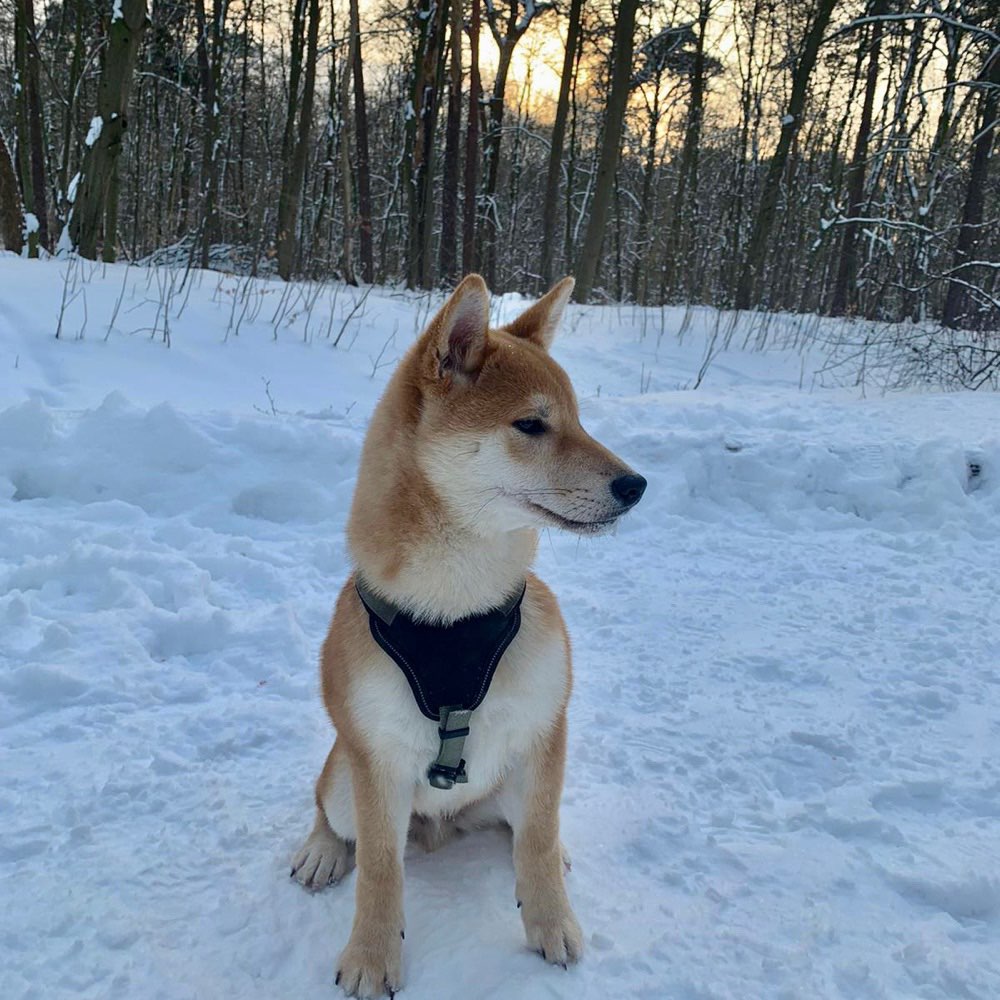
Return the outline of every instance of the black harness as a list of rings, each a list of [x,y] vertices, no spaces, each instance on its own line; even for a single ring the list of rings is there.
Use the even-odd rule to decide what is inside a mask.
[[[524,586],[500,607],[444,625],[434,625],[416,621],[409,614],[374,594],[359,577],[356,581],[357,592],[368,613],[371,634],[376,642],[401,669],[408,682],[417,706],[426,718],[438,722],[441,745],[437,758],[430,766],[428,776],[431,786],[446,789],[468,780],[462,755],[472,713],[484,700],[501,657],[519,631]]]

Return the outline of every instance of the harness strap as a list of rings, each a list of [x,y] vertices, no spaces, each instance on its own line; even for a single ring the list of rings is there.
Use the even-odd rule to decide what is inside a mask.
[[[375,614],[385,625],[391,626],[400,610],[370,589],[363,581],[360,576],[356,576],[355,585],[362,602],[370,613]]]
[[[368,586],[359,574],[355,578],[355,587],[363,603],[368,611],[375,614],[387,627],[392,625],[397,616],[402,615],[406,616],[406,612],[380,596]],[[506,617],[510,615],[521,604],[526,588],[526,584],[519,589],[513,592],[502,605],[495,609]]]
[[[358,575],[355,580],[357,592],[368,614],[371,636],[404,673],[419,709],[424,716],[439,723],[440,744],[437,756],[428,768],[427,777],[432,787],[446,789],[468,781],[463,753],[472,714],[485,697],[500,659],[518,632],[521,622],[520,606],[527,584],[513,594],[498,608],[446,625],[431,625],[418,622],[410,614],[373,592]],[[441,666],[457,671],[458,684],[442,683]]]
[[[473,711],[456,706],[441,707],[441,725],[439,726],[440,746],[437,757],[428,768],[428,781],[434,788],[449,789],[457,783],[466,783],[468,779],[465,769],[465,761],[462,757],[465,741],[470,731],[468,725]]]

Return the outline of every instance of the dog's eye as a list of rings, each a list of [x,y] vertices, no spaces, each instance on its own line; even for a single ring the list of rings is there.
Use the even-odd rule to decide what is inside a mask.
[[[546,429],[545,425],[540,419],[532,418],[513,421],[512,426],[519,431],[530,436],[537,436],[543,434]]]

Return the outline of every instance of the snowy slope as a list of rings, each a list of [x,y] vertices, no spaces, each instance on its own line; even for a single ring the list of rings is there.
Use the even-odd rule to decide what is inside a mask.
[[[996,998],[1000,993],[1000,670],[996,597],[1000,583],[1000,400],[994,396],[917,394],[870,400],[842,391],[808,391],[820,359],[780,352],[720,355],[693,392],[712,318],[699,313],[679,344],[680,312],[573,307],[555,354],[576,380],[586,426],[651,480],[645,499],[614,537],[586,541],[553,533],[543,538],[538,569],[559,595],[575,642],[576,678],[562,834],[574,860],[569,886],[590,949],[582,965],[564,974],[525,951],[507,842],[498,832],[475,835],[407,861],[406,994],[414,999],[627,998],[778,1000],[826,998]],[[353,881],[313,897],[288,880],[288,860],[310,826],[311,788],[332,736],[317,694],[316,654],[346,563],[342,533],[365,423],[396,360],[433,307],[427,297],[270,283],[200,274],[184,289],[170,272],[33,263],[0,256],[0,914],[0,998],[333,998],[332,967],[351,925]],[[168,350],[159,300],[170,296]],[[509,297],[496,305],[508,317],[521,305]]]

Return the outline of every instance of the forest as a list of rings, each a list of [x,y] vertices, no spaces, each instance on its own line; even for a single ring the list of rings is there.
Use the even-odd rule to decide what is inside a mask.
[[[658,0],[369,0],[0,0],[0,244],[30,256],[73,253],[88,259],[213,268],[247,274],[444,289],[474,269],[497,291],[536,292],[565,273],[577,276],[576,299],[814,313],[984,331],[1000,321],[1000,171],[994,161],[1000,111],[1000,6],[993,0]]]

